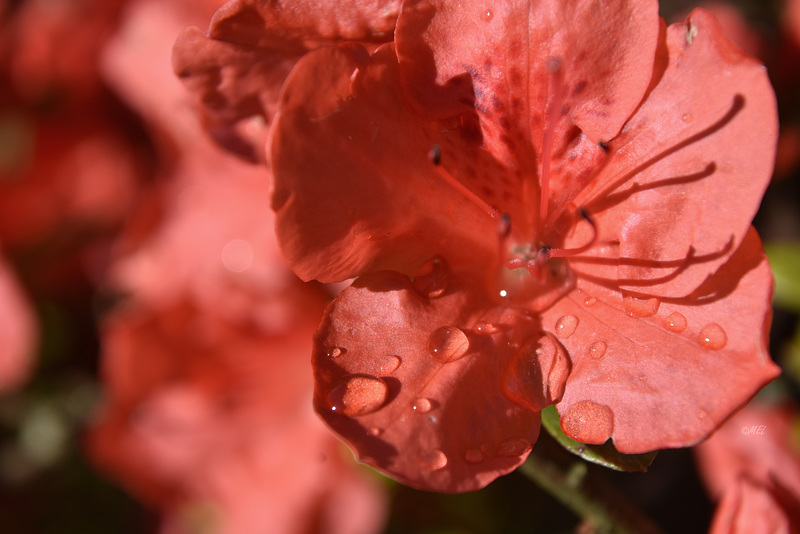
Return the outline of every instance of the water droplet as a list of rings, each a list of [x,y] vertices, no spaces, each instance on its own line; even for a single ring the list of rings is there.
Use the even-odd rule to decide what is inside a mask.
[[[595,297],[591,296],[586,296],[584,300],[584,305],[588,307],[588,306],[592,306],[596,304],[597,300]]]
[[[339,357],[345,353],[346,353],[346,349],[344,349],[340,347],[333,347],[328,350],[327,355],[330,358],[334,359]]]
[[[562,417],[562,428],[569,437],[588,444],[601,444],[606,442],[613,432],[614,423],[613,413],[609,407],[588,400],[584,400],[570,406]]]
[[[481,15],[482,20],[486,22],[487,22],[491,21],[493,17],[493,13],[491,9],[485,9]]]
[[[367,434],[372,437],[376,437],[380,435],[382,433],[382,429],[378,427],[371,427],[367,430]]]
[[[701,409],[698,413],[698,419],[702,420],[706,418],[707,417],[707,413],[706,411]]]
[[[569,338],[575,331],[579,322],[577,317],[570,315],[566,315],[557,320],[555,327],[555,332],[558,337],[564,339]]]
[[[532,447],[531,443],[528,440],[521,438],[511,439],[503,441],[498,445],[497,452],[498,456],[504,456],[509,457],[520,456],[529,452]]]
[[[654,316],[657,312],[660,305],[660,300],[654,297],[645,299],[631,296],[626,296],[623,299],[625,309],[629,316],[640,318]]]
[[[393,373],[401,364],[401,360],[398,356],[394,355],[385,355],[379,363],[379,373],[382,375],[387,375]]]
[[[693,119],[693,115],[690,113],[686,113],[682,115],[682,121],[686,123],[688,123],[692,121]]]
[[[415,400],[412,406],[412,410],[416,413],[424,414],[429,412],[433,407],[432,403],[429,398],[421,397]]]
[[[425,263],[423,266],[413,278],[412,285],[417,293],[426,298],[433,299],[442,296],[445,292],[448,286],[449,280],[449,269],[443,258],[436,258]]]
[[[484,456],[483,452],[479,449],[467,449],[464,455],[464,459],[467,463],[476,464],[482,463],[484,460]]]
[[[607,348],[607,344],[602,341],[597,341],[590,346],[589,351],[590,357],[594,359],[598,359],[602,357],[605,353]]]
[[[388,397],[388,388],[385,382],[379,378],[366,375],[350,375],[337,382],[330,391],[328,398],[331,411],[349,416],[358,416],[372,413],[383,407]]]
[[[438,449],[432,449],[420,452],[419,456],[418,456],[420,464],[425,468],[431,471],[442,469],[447,465],[448,460],[444,452]]]
[[[703,328],[700,333],[700,343],[702,347],[711,350],[718,350],[723,348],[727,343],[727,336],[723,328],[718,323],[710,323]]]
[[[465,333],[457,327],[449,326],[437,328],[430,336],[428,344],[428,348],[429,352],[434,358],[442,363],[448,363],[459,359],[465,355],[469,348],[469,341]]]
[[[681,332],[685,330],[688,324],[686,319],[681,313],[677,312],[673,312],[666,318],[665,323],[667,329],[671,331],[676,333]]]
[[[476,324],[474,328],[475,332],[480,335],[490,335],[495,333],[500,329],[495,325],[488,322],[481,322]]]

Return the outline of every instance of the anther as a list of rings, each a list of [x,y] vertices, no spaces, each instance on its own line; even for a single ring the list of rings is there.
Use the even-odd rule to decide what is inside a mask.
[[[428,154],[428,156],[434,165],[439,166],[441,163],[441,147],[438,145],[434,145],[431,149]]]
[[[604,141],[601,141],[598,143],[600,148],[606,153],[608,153],[610,149],[608,143]]]

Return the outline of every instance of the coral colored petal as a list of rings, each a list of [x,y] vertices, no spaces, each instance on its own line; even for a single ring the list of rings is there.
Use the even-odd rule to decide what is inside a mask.
[[[639,453],[662,448],[683,447],[693,444],[707,435],[780,371],[768,357],[766,336],[771,318],[771,274],[756,233],[752,229],[742,245],[725,265],[691,296],[683,299],[645,300],[622,298],[618,292],[584,281],[578,281],[583,293],[577,292],[562,300],[543,315],[543,328],[559,335],[559,326],[567,316],[577,319],[577,325],[559,336],[572,358],[572,369],[562,401],[557,405],[565,433],[580,441],[598,444],[611,437],[620,453]]]
[[[386,272],[360,277],[331,304],[315,337],[314,363],[316,380],[315,407],[324,420],[352,446],[361,460],[410,485],[425,490],[456,492],[476,490],[521,464],[539,435],[540,413],[520,406],[503,393],[504,369],[511,364],[526,332],[539,331],[535,321],[526,313],[503,312],[465,290],[469,284],[453,275],[443,295],[430,299],[420,295],[407,277],[395,273]]]
[[[620,241],[619,284],[629,290],[652,295],[676,297],[689,294],[722,265],[741,244],[771,176],[777,137],[777,114],[774,94],[763,66],[737,49],[723,34],[716,20],[707,11],[694,10],[686,23],[669,26],[667,34],[668,64],[664,73],[618,138],[609,143],[612,157],[601,177],[577,199],[593,214],[603,239]]]
[[[439,137],[439,124],[419,117],[408,105],[397,79],[397,64],[393,48],[388,44],[370,58],[359,47],[327,48],[309,54],[300,61],[287,81],[271,139],[271,160],[275,181],[272,205],[277,215],[277,232],[286,260],[301,278],[332,282],[383,269],[413,274],[429,258],[441,254],[453,264],[486,263],[496,245],[494,241],[496,221],[441,177],[429,154]]]
[[[747,534],[755,532],[786,533],[796,532],[793,528],[790,518],[774,496],[760,484],[746,478],[743,478],[735,483],[724,496],[719,506],[715,513],[713,521],[709,530],[710,534]]]
[[[12,271],[0,256],[0,395],[16,390],[26,382],[32,370],[37,342],[37,325],[29,302]]]

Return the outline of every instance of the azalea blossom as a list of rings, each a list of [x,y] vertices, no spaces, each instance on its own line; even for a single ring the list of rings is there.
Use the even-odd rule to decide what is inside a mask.
[[[319,49],[301,58],[284,85],[269,143],[278,236],[286,259],[301,278],[332,282],[358,277],[329,307],[315,336],[316,410],[365,462],[412,486],[450,492],[474,490],[522,464],[538,436],[541,409],[555,403],[566,435],[588,444],[611,441],[621,453],[634,453],[691,445],[702,439],[779,372],[767,353],[772,278],[758,238],[750,224],[772,172],[777,134],[776,102],[764,68],[725,38],[715,18],[703,10],[694,10],[685,22],[665,27],[653,1],[454,2],[418,0],[403,3],[393,41],[373,52],[352,44]]]

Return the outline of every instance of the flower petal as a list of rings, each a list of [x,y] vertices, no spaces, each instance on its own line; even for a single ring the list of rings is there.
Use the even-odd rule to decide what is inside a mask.
[[[407,277],[395,273],[384,272],[361,277],[338,297],[329,308],[315,337],[314,362],[316,377],[315,408],[331,428],[341,435],[354,449],[361,460],[388,473],[392,477],[417,488],[436,491],[459,492],[479,489],[522,463],[539,435],[540,415],[513,402],[503,393],[504,370],[512,361],[524,331],[538,331],[534,320],[524,313],[505,313],[467,291],[469,284],[453,274],[444,293],[431,299],[419,294]]]
[[[286,83],[270,142],[271,160],[275,181],[272,204],[277,216],[277,232],[286,260],[301,278],[331,282],[385,269],[413,275],[428,258],[442,254],[452,263],[486,263],[494,247],[495,222],[439,175],[440,171],[428,155],[439,138],[439,125],[418,115],[409,107],[397,78],[397,62],[392,45],[386,45],[369,58],[361,47],[325,48],[309,54],[301,60]]]
[[[685,447],[701,440],[780,371],[768,356],[766,339],[771,316],[771,275],[757,235],[752,229],[743,244],[725,265],[689,298],[656,300],[623,299],[618,292],[584,281],[578,282],[585,294],[574,293],[543,314],[544,329],[559,332],[558,326],[565,316],[580,321],[562,340],[572,359],[573,366],[562,401],[557,405],[564,431],[573,438],[588,443],[601,443],[613,437],[615,447],[622,453],[639,453],[662,448]]]
[[[692,292],[739,248],[771,177],[777,137],[777,114],[774,94],[763,66],[737,49],[723,34],[715,18],[706,11],[694,10],[685,24],[670,25],[667,33],[666,70],[618,138],[609,143],[612,156],[602,175],[576,200],[593,214],[603,239],[619,241],[619,283],[630,290],[658,296],[680,297]]]

